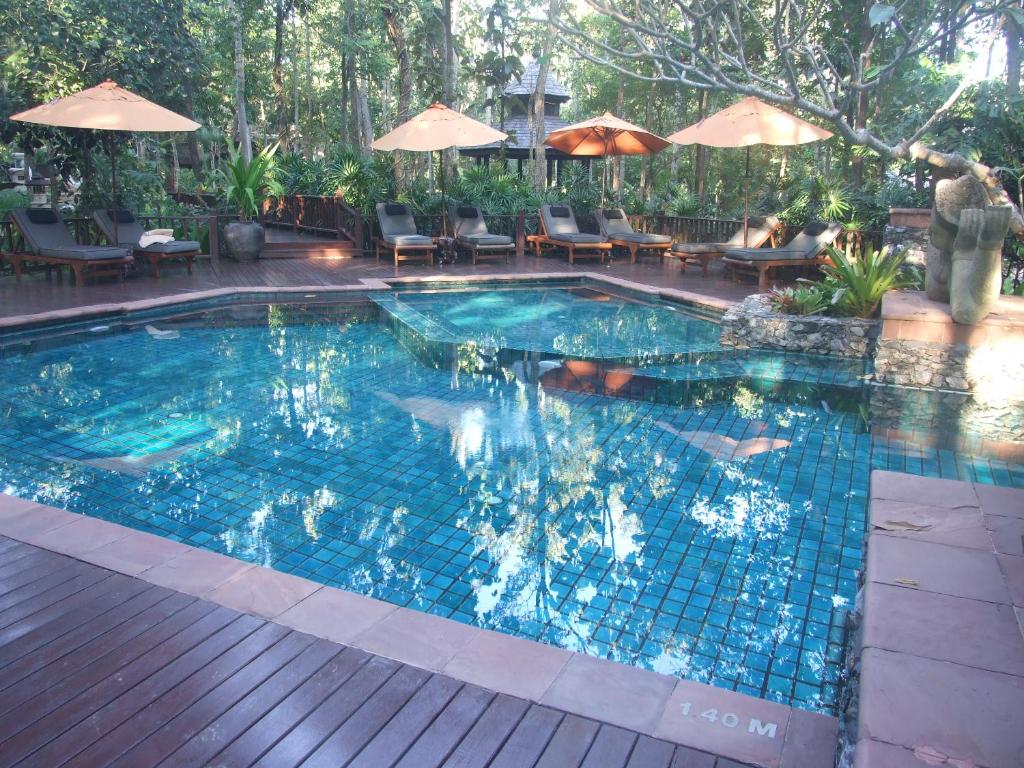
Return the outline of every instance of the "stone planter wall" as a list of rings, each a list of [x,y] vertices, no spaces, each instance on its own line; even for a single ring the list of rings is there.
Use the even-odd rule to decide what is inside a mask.
[[[907,263],[915,266],[924,267],[929,243],[929,235],[928,230],[930,218],[930,209],[914,209],[892,208],[890,212],[890,220],[884,231],[883,238],[883,244],[889,246],[891,250],[902,248],[907,251]]]
[[[721,344],[738,348],[762,348],[845,357],[866,357],[872,354],[875,342],[880,330],[880,322],[873,320],[787,315],[774,311],[767,295],[760,294],[748,297],[725,313],[721,322]]]

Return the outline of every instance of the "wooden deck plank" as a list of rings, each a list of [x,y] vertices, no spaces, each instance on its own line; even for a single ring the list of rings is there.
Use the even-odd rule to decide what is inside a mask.
[[[13,585],[0,596],[0,616],[7,610],[14,607],[23,602],[39,596],[53,588],[58,587],[76,577],[82,575],[80,569],[72,566],[60,568],[56,571],[44,565],[41,567],[26,569],[22,576],[20,585]]]
[[[536,764],[536,768],[578,768],[586,756],[592,745],[600,725],[595,721],[569,714],[565,716]]]
[[[548,742],[560,724],[564,716],[562,712],[538,705],[533,705],[523,718],[490,764],[490,768],[528,768],[533,766],[546,747]]]
[[[124,719],[114,727],[112,718],[102,725],[97,722],[99,713],[88,720],[92,732],[104,735],[69,761],[67,765],[82,768],[106,765],[145,738],[158,727],[187,710],[197,700],[266,652],[289,634],[286,628],[277,625],[257,622],[257,628],[242,640],[230,645],[211,662],[202,665],[189,675],[186,670],[162,670],[163,676],[176,683],[162,694],[158,694],[156,679],[161,675],[155,675],[132,691],[133,702],[125,701],[129,696],[124,696],[107,706],[117,711],[116,717]],[[125,714],[141,703],[134,714]]]
[[[666,742],[656,740],[646,736],[642,736],[638,739],[626,768],[669,768],[674,758],[674,747]]]
[[[0,633],[9,640],[0,650],[0,765],[15,765],[140,768],[267,766],[305,766],[494,768],[715,768],[715,757],[482,688],[300,633],[277,624],[58,555],[42,557],[0,539],[3,550],[48,564],[30,591],[28,583],[4,594],[21,597],[2,615],[24,615]],[[84,576],[99,580],[78,590],[64,589]],[[60,572],[71,577],[56,585]]]
[[[586,757],[582,764],[582,768],[621,768],[626,765],[637,741],[637,735],[625,729],[609,725],[602,725],[596,736]],[[671,746],[668,753],[671,757]]]
[[[445,762],[443,768],[485,768],[529,708],[529,702],[499,693]]]
[[[250,731],[251,726],[276,707],[289,695],[308,685],[314,685],[313,678],[339,656],[337,645],[323,641],[316,641],[307,646],[292,659],[283,664],[264,680],[260,680],[254,688],[240,692],[230,685],[223,686],[199,702],[188,714],[188,718],[196,722],[198,730],[193,730],[185,720],[169,723],[147,741],[143,748],[129,753],[111,768],[149,768],[158,764],[166,766],[189,766],[213,764],[213,757],[245,735],[266,734],[270,729],[265,726]]]
[[[403,665],[379,690],[368,699],[301,764],[309,768],[333,768],[338,765],[346,765],[372,740],[375,734],[385,728],[416,696],[417,692],[430,687],[431,674],[427,671]],[[418,717],[413,710],[410,715],[414,721]]]
[[[161,601],[169,599],[173,593],[169,590],[148,585],[135,579],[118,580],[110,579],[112,588],[101,597],[106,599],[95,600],[88,606],[92,611],[69,615],[50,625],[41,627],[0,649],[0,680],[7,684],[13,684],[55,661],[61,659],[99,637],[103,636],[130,620],[137,620],[143,612]],[[4,669],[7,665],[16,663],[16,667]]]
[[[387,682],[402,667],[399,663],[380,657],[372,657],[355,674],[297,725],[254,764],[263,768],[275,768],[286,765],[298,765],[326,738]]]
[[[74,677],[84,677],[87,683],[80,687],[61,684],[59,696],[54,696],[49,689],[0,722],[0,738],[6,739],[5,748],[0,754],[0,768],[5,768],[25,758],[144,680],[152,674],[183,655],[232,622],[238,615],[226,609],[214,608],[184,631],[177,632],[125,664],[118,664],[115,675],[106,664],[91,665]]]
[[[21,626],[24,620],[33,621],[48,620],[61,614],[67,599],[77,595],[110,577],[109,572],[90,567],[79,572],[71,579],[27,601],[20,602],[0,614],[0,626],[5,630],[15,625]]]
[[[348,768],[376,768],[393,765],[419,737],[458,692],[462,686],[459,682],[441,675],[434,675],[418,690],[406,706],[382,728],[376,732]]]
[[[5,594],[29,582],[40,573],[51,573],[55,571],[54,564],[59,563],[62,570],[76,567],[76,561],[67,562],[54,553],[41,550],[30,550],[10,559],[5,557],[0,563],[0,594]]]
[[[496,694],[478,687],[467,685],[461,689],[454,699],[448,704],[431,725],[410,748],[397,765],[401,768],[433,768],[442,764],[490,703]]]

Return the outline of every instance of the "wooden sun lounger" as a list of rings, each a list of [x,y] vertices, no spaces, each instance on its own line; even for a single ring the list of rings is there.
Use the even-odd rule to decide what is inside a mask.
[[[452,223],[456,249],[468,252],[474,265],[483,257],[502,257],[507,264],[510,257],[515,251],[515,241],[510,237],[491,234],[488,229],[482,211],[478,206],[460,205],[453,205],[450,210],[450,219]]]
[[[630,253],[630,263],[636,263],[638,255],[641,251],[655,252],[663,263],[666,254],[673,246],[671,238],[667,236],[647,233],[638,233],[634,231],[623,209],[619,208],[612,209],[598,209],[595,213],[602,235],[614,246],[625,248]]]
[[[432,266],[437,245],[436,239],[418,234],[411,210],[407,205],[396,203],[376,203],[376,209],[381,235],[374,238],[375,257],[379,263],[382,251],[389,251],[393,254],[394,266],[398,266],[400,261],[425,258],[427,264]]]
[[[727,249],[734,247],[743,247],[744,236],[742,227],[725,243],[677,243],[672,246],[671,255],[679,258],[681,271],[685,272],[686,264],[701,265],[703,276],[707,276],[710,263],[725,256]],[[748,220],[747,243],[749,248],[760,248],[768,241],[774,249],[779,245],[777,238],[782,224],[774,216],[763,219],[751,216]]]
[[[75,243],[59,215],[49,209],[17,209],[11,212],[11,220],[22,244],[22,248],[0,253],[11,265],[19,283],[28,265],[39,264],[45,267],[48,278],[54,267],[58,268],[58,279],[61,275],[60,268],[66,266],[73,273],[75,285],[83,285],[87,278],[112,276],[123,282],[126,269],[135,260],[127,249],[101,246],[82,246]],[[33,246],[34,240],[29,210],[47,213],[38,215],[48,218],[41,226],[63,226],[68,243],[39,245]],[[62,249],[68,255],[60,255]],[[77,257],[71,252],[80,252]]]
[[[200,253],[201,247],[199,242],[174,240],[168,243],[154,243],[145,247],[138,245],[144,230],[142,226],[129,211],[122,210],[117,213],[118,217],[116,232],[121,247],[130,248],[134,256],[145,258],[149,263],[151,275],[155,278],[160,278],[160,267],[163,261],[184,260],[188,275],[192,274],[193,263]],[[92,217],[109,242],[114,243],[115,229],[113,219],[114,211],[95,211]]]
[[[805,270],[831,263],[825,251],[836,239],[842,230],[841,225],[813,222],[782,248],[757,249],[729,248],[722,262],[736,281],[739,272],[757,273],[759,289],[768,288],[768,277],[772,272],[782,268],[794,268]]]
[[[578,230],[574,233],[567,233],[562,237],[553,237],[549,235],[545,222],[544,208],[563,208],[567,209],[572,222],[572,226],[575,227],[575,218],[569,206],[542,206],[538,211],[538,216],[540,231],[537,235],[528,236],[527,240],[533,247],[536,255],[540,256],[545,247],[552,249],[560,248],[566,250],[570,264],[574,264],[576,256],[599,258],[602,264],[613,247],[612,243],[607,241],[593,242],[572,242],[571,238],[573,234],[580,234]]]

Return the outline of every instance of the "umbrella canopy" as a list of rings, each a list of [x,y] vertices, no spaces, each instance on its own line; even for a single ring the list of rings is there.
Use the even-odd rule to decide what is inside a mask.
[[[100,130],[135,132],[167,132],[194,131],[201,127],[198,123],[164,108],[129,91],[108,80],[102,84],[30,109],[14,115],[10,119],[19,121],[51,126]]]
[[[643,155],[656,154],[669,146],[670,142],[642,128],[616,117],[607,111],[601,116],[554,131],[547,136],[545,141],[547,145],[571,155],[580,156],[603,157],[629,155]]]
[[[439,151],[459,147],[473,147],[503,141],[508,138],[507,134],[449,108],[441,103],[434,103],[424,111],[373,142],[372,149],[387,151],[403,150],[412,151]],[[444,170],[442,153],[441,159],[440,186],[442,200],[442,236],[447,234]]]
[[[808,143],[832,137],[833,133],[768,104],[754,97],[748,97],[696,123],[671,135],[667,139],[678,144],[700,144],[717,147],[747,147],[758,144],[789,146]]]
[[[507,134],[449,108],[442,103],[434,103],[430,107],[372,143],[372,148],[378,150],[438,151],[458,147],[473,147],[506,140]]]
[[[766,103],[754,97],[746,97],[735,104],[669,136],[670,141],[681,145],[696,144],[718,147],[747,148],[744,181],[744,245],[746,245],[749,217],[750,146],[761,144],[789,146],[804,144],[833,137],[833,133]]]

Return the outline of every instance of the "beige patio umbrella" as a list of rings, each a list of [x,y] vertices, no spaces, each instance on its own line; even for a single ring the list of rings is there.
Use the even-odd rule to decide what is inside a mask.
[[[116,155],[113,149],[113,132],[190,132],[198,129],[200,124],[145,99],[119,86],[110,79],[99,85],[49,102],[11,116],[11,120],[58,127],[100,130],[111,132],[108,144],[111,162],[112,186],[112,207],[117,210],[117,188]],[[114,221],[116,237],[117,216]]]
[[[606,112],[602,115],[552,132],[544,139],[547,145],[573,156],[607,157],[630,155],[645,155],[656,154],[669,146],[670,142],[646,130]],[[605,173],[602,177],[602,202],[605,196]]]
[[[401,150],[424,152],[442,151],[441,160],[440,186],[442,198],[442,235],[446,234],[446,212],[443,150],[460,147],[474,147],[503,141],[507,138],[507,134],[449,108],[442,103],[434,103],[424,111],[373,142],[371,146],[376,150],[390,151]]]
[[[746,97],[735,104],[669,136],[668,140],[681,145],[698,144],[717,147],[746,148],[744,187],[744,245],[747,241],[750,164],[750,147],[757,144],[788,146],[804,144],[832,137],[833,133],[766,103],[754,97]]]

